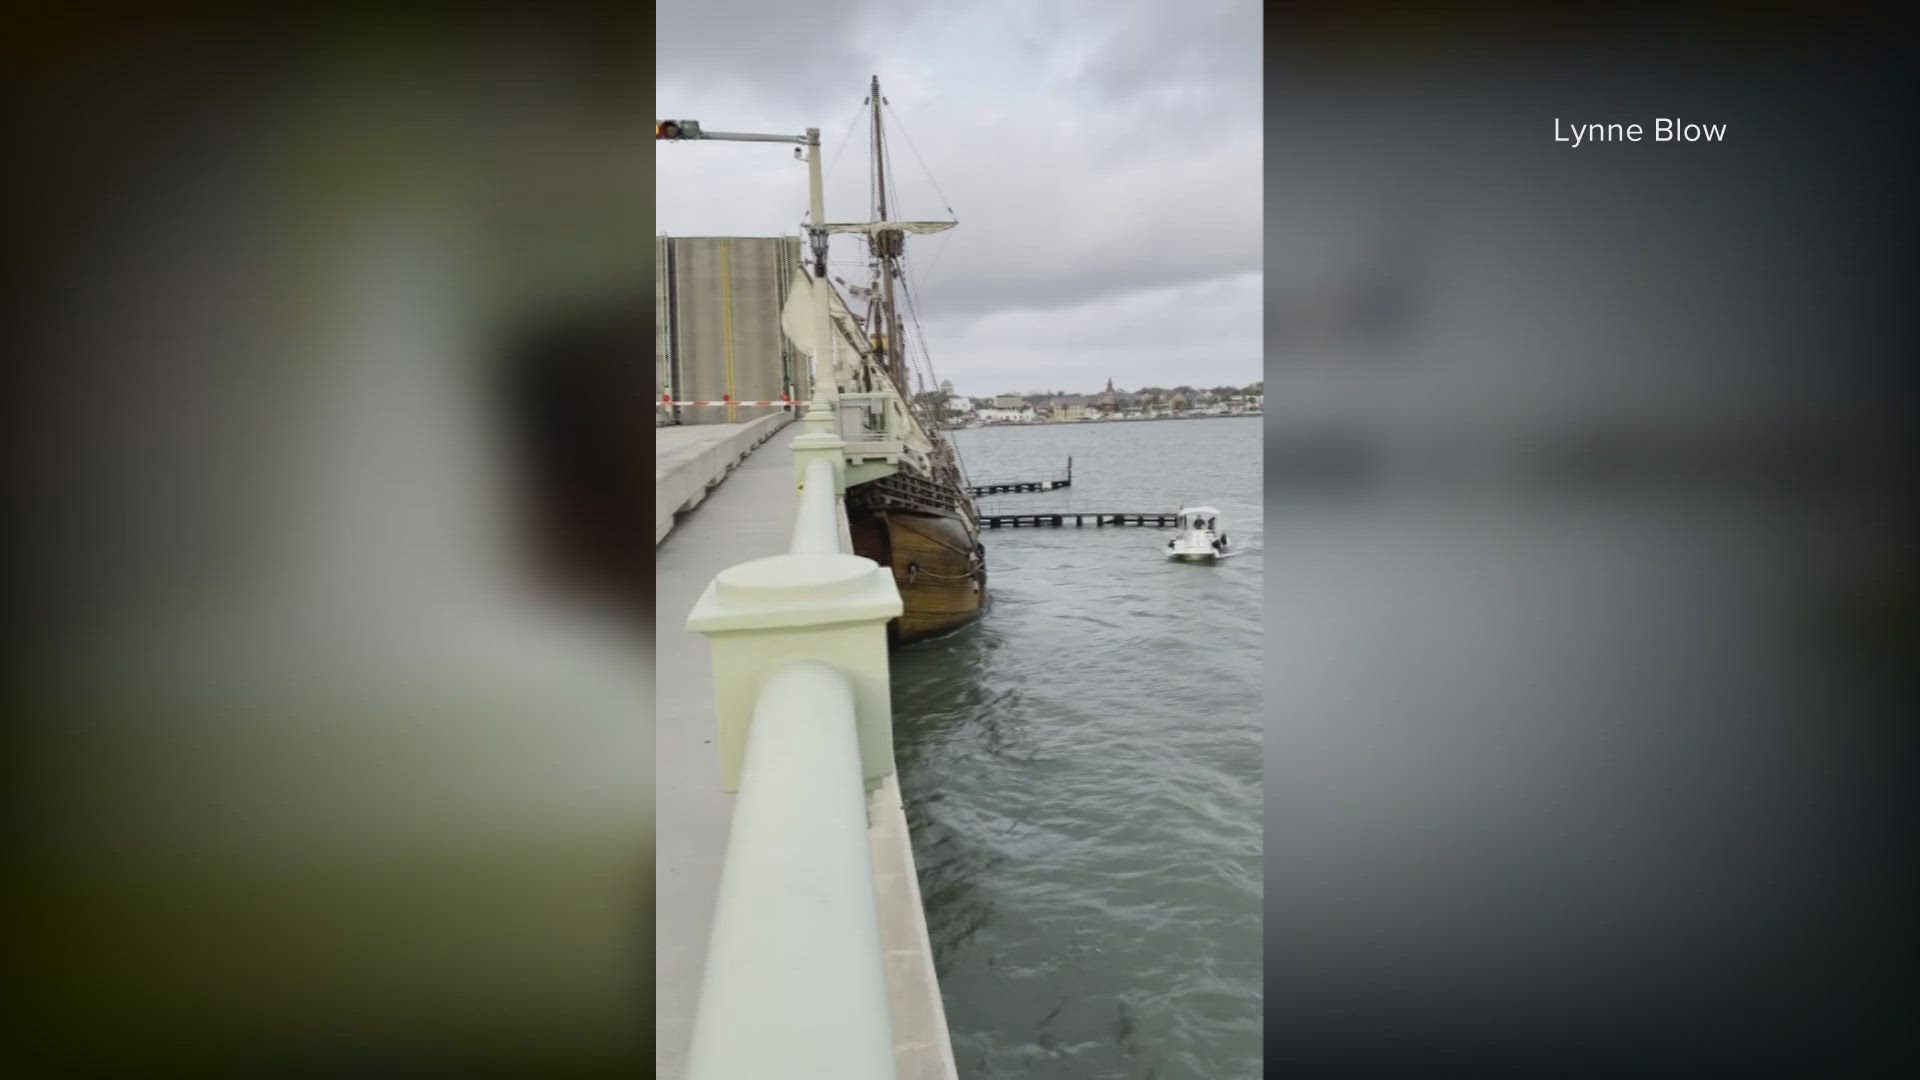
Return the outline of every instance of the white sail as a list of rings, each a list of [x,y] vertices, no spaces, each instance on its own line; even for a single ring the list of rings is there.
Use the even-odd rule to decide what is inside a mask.
[[[953,221],[878,221],[861,223],[829,223],[823,228],[830,233],[850,233],[871,234],[887,231],[897,231],[916,234],[927,234],[940,232],[953,228],[958,223]]]
[[[783,331],[799,351],[810,358],[816,355],[813,298],[814,280],[801,269],[796,269],[781,317]],[[865,356],[864,335],[857,321],[832,287],[823,283],[819,287],[827,290],[830,314],[838,339],[834,353],[836,377],[840,374],[843,359],[848,353]]]

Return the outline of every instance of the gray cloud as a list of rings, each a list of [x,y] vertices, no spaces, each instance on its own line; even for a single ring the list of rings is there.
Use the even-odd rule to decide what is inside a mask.
[[[795,3],[772,0],[675,0],[656,6],[656,72],[661,85],[684,83],[720,89],[746,88],[795,95],[797,104],[816,104],[823,96],[817,88],[861,67],[864,57],[854,30],[879,16],[886,6],[875,2]]]
[[[789,131],[819,126],[829,154],[829,217],[859,220],[868,209],[862,100],[868,75],[878,72],[889,100],[894,170],[903,216],[960,218],[959,230],[915,241],[912,260],[934,362],[962,391],[986,393],[1035,364],[1054,373],[1045,381],[1075,390],[1105,382],[1249,382],[1260,375],[1261,113],[1259,8],[1242,2],[1201,0],[1176,7],[1141,0],[1117,3],[840,4],[821,10],[759,1],[701,4],[682,1],[660,15],[659,110],[719,129]],[[659,228],[677,235],[792,233],[805,213],[805,172],[786,148],[709,144],[659,148]],[[856,244],[835,242],[835,271],[851,281],[865,278],[864,260]]]

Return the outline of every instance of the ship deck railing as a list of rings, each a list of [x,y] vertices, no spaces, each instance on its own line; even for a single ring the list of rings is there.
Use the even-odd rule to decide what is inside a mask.
[[[908,424],[906,405],[897,394],[884,391],[862,393],[848,391],[839,395],[836,405],[838,412],[838,432],[842,439],[850,443],[865,442],[903,441]]]

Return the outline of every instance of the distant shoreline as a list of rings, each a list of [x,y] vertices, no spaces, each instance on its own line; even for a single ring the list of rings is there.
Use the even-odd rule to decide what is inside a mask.
[[[1100,420],[1065,420],[998,422],[968,426],[949,426],[942,430],[979,430],[989,428],[1016,428],[1046,426],[1079,425],[1097,426],[1114,423],[1189,420],[1212,420],[1258,418],[1264,413],[1243,413],[1224,415],[1207,415],[1119,418]]]

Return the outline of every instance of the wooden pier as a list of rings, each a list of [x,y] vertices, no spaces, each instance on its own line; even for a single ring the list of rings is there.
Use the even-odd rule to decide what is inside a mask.
[[[974,497],[995,494],[1050,491],[1071,486],[1072,480],[1072,458],[1068,457],[1066,471],[1063,477],[1039,480],[1013,480],[985,482],[967,487],[968,493]]]
[[[969,486],[968,491],[970,495],[979,496],[993,494],[1048,491],[1070,486],[1070,480],[1056,479],[1036,481],[1015,481]]]
[[[981,514],[978,521],[987,528],[1047,527],[1084,526],[1129,526],[1155,528],[1176,526],[1178,512],[1137,513],[1081,511],[1077,512],[1004,514]]]

